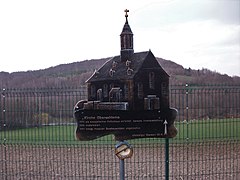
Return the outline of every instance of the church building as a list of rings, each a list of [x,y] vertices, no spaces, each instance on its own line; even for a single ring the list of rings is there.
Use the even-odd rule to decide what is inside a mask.
[[[140,52],[134,52],[134,43],[133,34],[128,21],[128,10],[125,10],[125,16],[126,20],[120,35],[120,48],[121,46],[120,54],[110,59],[104,64],[86,81],[88,88],[88,102],[98,102],[97,109],[106,109],[106,105],[110,105],[113,109],[120,110],[164,110],[169,108],[169,75],[166,73],[157,60],[151,50]]]

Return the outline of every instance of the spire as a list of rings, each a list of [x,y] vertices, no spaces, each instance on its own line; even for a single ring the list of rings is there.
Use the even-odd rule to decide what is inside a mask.
[[[121,43],[121,61],[131,60],[131,56],[132,56],[134,52],[133,47],[133,34],[131,29],[128,23],[128,14],[129,10],[127,9],[124,10],[125,14],[126,21],[123,27],[122,31],[120,35]]]
[[[124,34],[129,34],[133,35],[133,34],[130,27],[128,23],[128,14],[129,10],[127,9],[124,10],[125,14],[126,22],[125,22],[121,35]]]

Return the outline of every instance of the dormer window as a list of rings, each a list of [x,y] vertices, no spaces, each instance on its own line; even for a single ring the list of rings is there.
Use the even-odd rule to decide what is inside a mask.
[[[155,89],[155,76],[154,72],[150,72],[149,75],[149,88],[151,89]]]
[[[127,70],[127,75],[130,75],[128,76],[132,75],[133,69],[129,68]]]
[[[110,69],[109,72],[110,77],[114,77],[113,76],[115,72],[113,69]]]
[[[112,65],[112,69],[115,69],[117,65],[117,62],[113,61]]]
[[[130,67],[131,61],[127,60],[126,62],[126,66],[129,67]]]

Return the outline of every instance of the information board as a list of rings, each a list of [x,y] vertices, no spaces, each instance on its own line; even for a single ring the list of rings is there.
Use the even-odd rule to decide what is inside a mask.
[[[170,123],[164,118],[164,114],[158,110],[144,111],[134,111],[112,110],[79,110],[75,112],[75,117],[77,120],[78,126],[76,131],[76,135],[79,140],[91,140],[110,134],[114,134],[116,140],[123,140],[139,138],[166,137],[167,133],[167,127]]]

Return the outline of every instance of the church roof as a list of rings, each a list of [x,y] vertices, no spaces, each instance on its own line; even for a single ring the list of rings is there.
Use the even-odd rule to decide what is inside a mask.
[[[139,69],[146,63],[147,65],[150,57],[150,59],[154,58],[155,62],[154,67],[148,67],[152,69],[157,69],[163,71],[168,77],[168,75],[162,68],[159,64],[154,56],[151,51],[145,51],[143,52],[134,53],[132,57],[131,61],[124,61],[126,62],[121,61],[120,56],[116,56],[112,58],[109,60],[104,64],[96,71],[94,73],[86,82],[90,82],[110,80],[122,80],[133,79],[135,75],[139,72]]]

